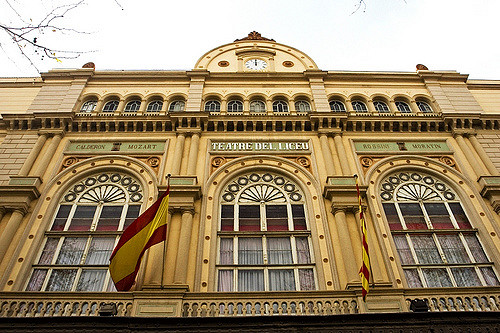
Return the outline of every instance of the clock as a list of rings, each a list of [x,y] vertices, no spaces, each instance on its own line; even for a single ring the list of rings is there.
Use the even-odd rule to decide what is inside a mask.
[[[245,67],[250,70],[263,70],[267,68],[267,64],[264,60],[258,59],[251,59],[245,62]]]

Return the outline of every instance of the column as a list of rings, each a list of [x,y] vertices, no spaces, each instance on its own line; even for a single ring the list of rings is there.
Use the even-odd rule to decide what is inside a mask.
[[[472,167],[477,177],[478,177],[484,174],[483,168],[481,166],[472,152],[467,145],[462,135],[456,133],[455,138],[462,151],[465,155],[468,161]]]
[[[27,176],[40,152],[47,139],[47,134],[45,133],[41,133],[38,138],[37,141],[32,149],[20,170],[18,174],[20,176]]]
[[[346,274],[347,280],[347,284],[354,284],[360,282],[359,275],[357,274],[358,270],[356,266],[355,256],[350,237],[347,225],[347,222],[344,208],[334,208],[335,222],[340,242],[341,242],[341,254],[344,262],[344,266]]]
[[[187,174],[188,175],[194,175],[196,174],[196,170],[198,155],[199,145],[200,133],[196,132],[192,134],[190,147],[188,159]]]
[[[171,172],[172,175],[179,175],[184,147],[185,138],[185,134],[183,133],[178,133],[176,140],[176,144],[174,152],[173,161]]]
[[[500,174],[499,170],[493,164],[475,135],[469,135],[469,137],[468,138],[472,145],[487,168],[491,175],[495,176],[499,176]]]
[[[338,155],[341,163],[342,175],[347,176],[345,175],[350,175],[350,173],[349,166],[347,161],[347,157],[342,141],[341,135],[337,132],[334,136],[334,141],[337,152]]]
[[[6,252],[7,252],[8,248],[11,243],[14,236],[19,227],[26,212],[21,209],[14,209],[10,218],[5,228],[0,236],[0,264]]]
[[[321,133],[320,135],[320,139],[321,147],[327,173],[327,176],[335,175],[335,172],[334,163],[331,151],[328,143],[328,139],[326,133]]]
[[[57,133],[56,135],[55,133],[50,144],[47,151],[43,156],[41,161],[37,168],[37,169],[34,173],[34,175],[41,178],[44,174],[47,169],[49,164],[53,158],[62,138],[62,133]]]
[[[174,279],[174,283],[179,284],[186,284],[187,278],[187,268],[189,256],[189,252],[194,211],[193,208],[182,209],[181,229],[180,231],[178,247],[176,263]]]

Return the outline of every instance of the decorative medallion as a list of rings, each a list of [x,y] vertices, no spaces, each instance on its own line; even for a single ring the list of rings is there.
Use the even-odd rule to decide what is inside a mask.
[[[214,157],[212,160],[212,166],[216,168],[225,163],[225,158],[223,157]]]
[[[77,161],[78,163],[78,159],[75,157],[67,157],[63,162],[63,166],[66,167],[68,167],[76,163]]]
[[[285,61],[282,63],[284,67],[288,67],[289,68],[294,66],[294,63],[291,61]]]
[[[218,64],[219,67],[227,67],[229,66],[229,62],[224,60],[223,61],[219,61]]]
[[[439,161],[451,167],[455,167],[455,162],[452,157],[447,156],[443,156],[439,158]]]
[[[158,167],[160,163],[160,159],[157,157],[154,156],[147,159],[147,164],[152,167],[155,168],[153,167]]]
[[[361,163],[363,167],[370,167],[374,162],[372,158],[370,157],[361,157]]]
[[[296,158],[296,162],[303,167],[306,168],[310,167],[311,164],[308,158],[303,156]]]

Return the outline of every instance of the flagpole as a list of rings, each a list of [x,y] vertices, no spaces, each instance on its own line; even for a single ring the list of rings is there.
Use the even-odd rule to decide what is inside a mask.
[[[164,278],[165,268],[166,250],[167,230],[166,228],[165,233],[165,235],[163,243],[163,249],[162,262],[161,281],[161,288],[163,291],[164,287]],[[169,190],[171,174],[167,174],[167,190]],[[168,224],[168,218],[169,214],[168,209],[166,213],[167,215],[167,226]]]

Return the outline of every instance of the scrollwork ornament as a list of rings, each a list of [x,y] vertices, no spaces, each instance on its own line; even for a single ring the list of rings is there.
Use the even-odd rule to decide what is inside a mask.
[[[374,162],[372,158],[370,157],[362,157],[361,159],[361,163],[363,167],[368,167],[372,166]]]
[[[443,163],[451,167],[453,167],[455,166],[455,162],[454,159],[448,156],[443,156],[438,160]]]
[[[308,158],[303,156],[296,158],[296,162],[303,167],[306,168],[310,167],[310,163],[311,164]]]
[[[67,157],[63,162],[63,166],[66,167],[68,167],[78,162],[78,159],[75,157]]]
[[[216,168],[217,168],[223,164],[225,163],[225,158],[223,157],[214,157],[212,161],[212,166]]]
[[[152,167],[158,167],[160,163],[160,159],[158,157],[154,156],[147,159],[147,164]]]

